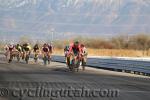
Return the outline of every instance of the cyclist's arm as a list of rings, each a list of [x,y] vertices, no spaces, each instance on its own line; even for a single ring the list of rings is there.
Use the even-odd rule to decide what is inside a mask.
[[[4,51],[8,51],[9,48],[6,46],[4,47]]]
[[[43,46],[41,49],[41,53],[43,54],[44,53]]]
[[[85,50],[86,55],[88,55],[88,52],[86,47]]]
[[[50,50],[47,46],[48,52],[50,52]]]
[[[80,45],[79,45],[78,49],[79,47],[79,53],[81,56],[82,52],[82,49]]]
[[[68,55],[72,52],[73,46],[70,46],[68,53]]]

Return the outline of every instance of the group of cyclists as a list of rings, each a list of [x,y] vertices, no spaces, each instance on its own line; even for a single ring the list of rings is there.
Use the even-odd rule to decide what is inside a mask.
[[[34,55],[34,59],[36,63],[38,59],[38,55],[42,54],[42,55],[44,59],[44,55],[45,56],[49,57],[47,59],[50,64],[51,55],[53,51],[53,48],[51,44],[44,43],[41,49],[40,46],[37,44],[34,45],[33,48],[31,47],[30,43],[25,43],[21,45],[22,44],[16,44],[16,45],[11,43],[11,44],[6,45],[4,48],[6,52],[5,53],[6,58],[10,60],[8,61],[9,63],[14,59],[12,58],[17,57],[17,58],[19,62],[21,57],[23,61],[24,59],[26,62],[27,63],[28,63],[30,56],[31,53],[35,54]]]
[[[54,49],[51,43],[50,44],[46,43],[43,44],[42,47],[37,44],[34,45],[33,48],[31,47],[30,43],[24,43],[23,45],[19,44],[13,45],[15,44],[9,44],[4,47],[5,51],[6,51],[5,54],[6,58],[9,59],[8,63],[12,62],[13,58],[16,57],[17,57],[18,61],[20,61],[20,59],[25,60],[27,64],[30,57],[32,53],[33,56],[34,54],[34,58],[35,62],[37,62],[40,54],[42,54],[43,60],[44,61],[48,60],[47,61],[49,65],[51,60],[52,54]],[[65,46],[64,51],[65,58],[66,62],[66,64],[69,68],[73,63],[73,59],[75,63],[76,60],[78,64],[82,65],[82,69],[85,70],[85,67],[88,53],[86,47],[78,41],[75,41],[75,42],[68,44],[70,45]],[[46,64],[46,62],[43,63]]]

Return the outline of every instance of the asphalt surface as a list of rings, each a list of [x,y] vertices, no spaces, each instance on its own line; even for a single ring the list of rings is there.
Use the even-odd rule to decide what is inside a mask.
[[[0,100],[149,100],[150,98],[150,78],[145,76],[134,75],[126,73],[108,71],[106,70],[96,69],[87,67],[85,71],[80,70],[79,72],[73,73],[69,71],[65,64],[60,63],[56,62],[52,62],[51,65],[45,66],[42,65],[42,61],[35,65],[31,60],[29,64],[25,64],[24,62],[19,62],[13,61],[12,63],[8,64],[6,60],[1,56],[0,59]],[[61,91],[64,90],[63,92]],[[45,91],[47,92],[42,92]],[[65,95],[62,94],[64,93]]]

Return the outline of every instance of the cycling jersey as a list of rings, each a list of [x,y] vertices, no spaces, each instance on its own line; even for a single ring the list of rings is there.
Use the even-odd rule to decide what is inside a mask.
[[[34,50],[35,53],[36,51],[40,49],[38,48],[40,47],[36,46],[33,48]]]
[[[14,46],[9,46],[9,51],[12,51],[14,48]]]
[[[82,46],[81,51],[83,55],[88,55],[87,49],[84,47],[83,48]]]
[[[69,51],[69,46],[65,46],[64,50],[64,54],[66,58]]]
[[[30,51],[31,49],[31,47],[29,46],[25,46],[24,49],[26,51]]]
[[[44,47],[43,46],[42,51],[47,52],[49,52],[49,48],[48,47]]]
[[[76,55],[81,53],[81,50],[80,43],[77,47],[73,44],[71,44],[69,50],[68,54],[69,54],[73,51],[74,54]]]
[[[6,45],[4,48],[5,51],[8,51],[9,49],[10,48]]]
[[[64,52],[69,51],[69,46],[65,46],[64,51]]]
[[[20,53],[22,51],[22,47],[21,46],[17,46],[16,48]]]

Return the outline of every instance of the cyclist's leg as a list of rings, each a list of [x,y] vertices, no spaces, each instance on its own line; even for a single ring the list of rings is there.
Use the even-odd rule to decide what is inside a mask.
[[[10,55],[9,60],[9,64],[11,62],[13,58],[13,54],[11,50],[10,52],[10,53],[9,57]]]

